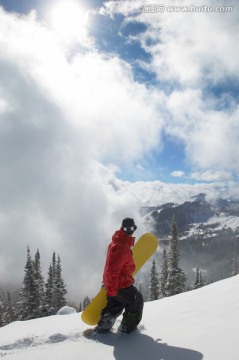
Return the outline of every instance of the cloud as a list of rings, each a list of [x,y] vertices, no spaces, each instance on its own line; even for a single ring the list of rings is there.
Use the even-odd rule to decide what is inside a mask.
[[[222,182],[225,181],[232,181],[233,179],[232,175],[229,173],[225,171],[218,171],[212,170],[208,170],[201,173],[197,172],[191,174],[190,177],[199,181]]]
[[[185,89],[184,91],[174,91],[168,98],[168,108],[172,116],[167,128],[168,133],[180,139],[185,145],[185,152],[189,163],[201,169],[214,168],[221,170],[225,169],[235,171],[239,165],[237,153],[237,143],[239,136],[237,124],[238,112],[238,108],[226,109],[218,111],[210,107],[210,100],[204,99],[200,90]]]
[[[158,79],[160,89],[165,92],[165,103],[157,108],[159,112],[164,114],[164,130],[166,134],[179,140],[184,144],[187,164],[193,168],[202,171],[212,168],[218,171],[227,170],[233,174],[239,166],[237,146],[239,135],[239,129],[237,125],[238,113],[238,61],[238,42],[239,30],[238,13],[235,9],[236,1],[229,4],[234,7],[232,12],[218,12],[204,11],[198,12],[168,11],[166,6],[175,5],[175,1],[168,1],[163,12],[148,13],[139,11],[139,3],[127,1],[109,1],[104,6],[105,14],[113,15],[120,13],[127,17],[125,22],[140,22],[146,25],[146,31],[135,35],[134,38],[151,57],[151,61],[143,65],[144,69],[154,73]],[[214,1],[208,1],[207,7],[215,7]],[[229,5],[224,1],[220,1],[220,6]],[[188,5],[185,1],[181,1],[180,6]],[[189,4],[198,6],[197,1],[193,1]],[[143,3],[153,5],[149,0]]]
[[[155,206],[169,202],[181,203],[190,200],[191,197],[201,193],[205,193],[208,199],[225,198],[238,198],[239,192],[237,183],[231,180],[226,183],[223,181],[216,181],[220,179],[215,177],[207,182],[201,181],[194,184],[178,183],[164,183],[159,181],[137,182],[133,183],[120,180],[117,177],[113,176],[110,182],[121,200],[123,196],[123,200],[128,199],[132,202],[142,206]],[[221,176],[220,180],[222,180]]]
[[[171,175],[174,177],[181,177],[185,176],[185,172],[180,170],[176,170],[172,172],[171,171]]]
[[[230,12],[213,13],[209,11],[200,12],[169,12],[165,5],[165,12],[151,14],[143,13],[138,16],[138,20],[142,20],[150,25],[148,31],[143,35],[141,35],[141,40],[146,50],[152,54],[153,60],[151,64],[160,79],[172,80],[176,81],[185,86],[204,86],[209,81],[215,83],[227,76],[231,75],[233,76],[238,73],[238,64],[235,60],[235,54],[238,50],[235,46],[238,41],[238,14],[236,11]],[[209,1],[206,5],[214,7],[216,3]],[[168,1],[167,5],[175,5],[175,1]],[[192,1],[190,5],[198,5],[197,1]],[[182,1],[180,5],[188,5],[186,1]],[[220,1],[221,5],[229,5],[223,1]],[[232,35],[236,30],[236,36]]]

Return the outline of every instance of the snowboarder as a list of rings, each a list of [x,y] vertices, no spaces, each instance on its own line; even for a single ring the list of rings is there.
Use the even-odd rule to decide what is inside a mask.
[[[137,227],[132,217],[123,219],[121,228],[113,234],[112,241],[109,246],[103,275],[103,280],[106,291],[107,299],[107,304],[101,313],[101,317],[94,331],[97,333],[105,333],[109,332],[115,322],[117,317],[124,311],[121,324],[118,330],[124,333],[129,333],[137,328],[137,326],[141,320],[143,309],[143,298],[141,294],[134,285],[134,280],[132,276],[135,269],[131,248],[134,244],[135,238],[132,236]]]

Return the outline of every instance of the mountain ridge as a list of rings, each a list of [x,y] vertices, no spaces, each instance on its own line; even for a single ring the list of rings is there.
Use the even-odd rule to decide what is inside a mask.
[[[192,235],[192,229],[199,229],[204,227],[207,233],[212,233],[226,227],[232,229],[232,231],[239,231],[239,201],[235,200],[217,199],[211,202],[207,201],[205,194],[199,194],[196,196],[192,197],[192,201],[186,201],[181,204],[168,203],[153,207],[145,207],[140,210],[143,217],[143,221],[148,229],[156,234],[156,236],[166,239],[170,236],[172,218],[174,217],[177,225],[179,239],[185,239]],[[222,222],[224,226],[220,226]]]
[[[190,287],[195,278],[195,269],[200,268],[204,276],[204,281],[208,283],[227,278],[233,274],[235,269],[235,258],[237,270],[239,265],[239,257],[238,253],[239,245],[239,200],[217,199],[213,201],[206,200],[205,194],[199,194],[188,201],[181,203],[183,204],[168,203],[153,207],[144,208],[142,211],[142,217],[147,230],[152,232],[158,237],[161,251],[158,255],[158,263],[160,268],[162,261],[162,254],[163,250],[169,251],[169,244],[171,236],[171,227],[173,216],[175,219],[178,232],[180,258],[180,262],[181,266],[187,275],[187,286]]]

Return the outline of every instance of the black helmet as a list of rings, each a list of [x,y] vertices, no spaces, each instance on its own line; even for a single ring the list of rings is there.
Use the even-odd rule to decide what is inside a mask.
[[[130,218],[125,218],[124,220],[123,218],[122,224],[122,228],[128,235],[132,235],[133,233],[137,228],[137,226],[135,224],[134,219]]]

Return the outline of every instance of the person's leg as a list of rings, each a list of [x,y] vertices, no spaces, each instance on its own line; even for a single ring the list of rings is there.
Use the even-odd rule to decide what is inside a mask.
[[[117,296],[117,300],[123,304],[125,309],[123,316],[122,322],[120,328],[121,331],[126,332],[130,332],[134,330],[142,319],[143,307],[144,303],[142,295],[137,289],[136,287],[132,286],[131,287],[124,289],[120,289]]]
[[[103,309],[101,313],[101,317],[95,329],[96,332],[106,332],[110,330],[114,324],[117,317],[122,314],[124,307],[115,297],[107,297],[107,304],[105,308]]]

